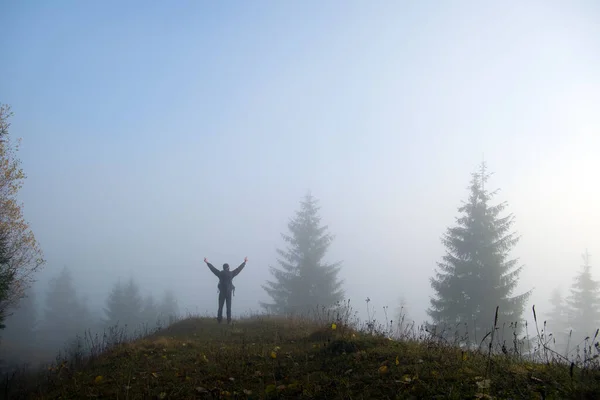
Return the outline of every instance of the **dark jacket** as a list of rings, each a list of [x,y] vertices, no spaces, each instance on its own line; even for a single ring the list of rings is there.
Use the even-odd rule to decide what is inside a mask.
[[[238,275],[242,270],[245,266],[246,262],[244,262],[234,270],[219,270],[212,265],[212,264],[207,262],[207,264],[210,269],[219,279],[218,289],[226,293],[231,292],[234,288],[232,281],[234,277]]]

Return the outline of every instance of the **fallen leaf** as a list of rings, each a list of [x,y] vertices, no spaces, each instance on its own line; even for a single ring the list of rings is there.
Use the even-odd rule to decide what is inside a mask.
[[[158,374],[154,372],[153,371],[152,375],[154,378],[158,378]]]
[[[399,361],[398,355],[395,360],[395,364],[398,365],[399,365],[400,362]]]
[[[167,395],[166,392],[162,392],[159,394],[159,398],[162,399],[164,399],[166,396]]]
[[[270,355],[271,358],[274,359],[278,356],[277,355],[275,351],[272,351]]]
[[[94,381],[95,383],[99,383],[103,381],[104,377],[103,379],[103,376],[99,375],[97,376],[96,377]]]
[[[479,389],[486,389],[490,387],[491,385],[491,380],[489,379],[485,379],[483,380],[475,382]]]
[[[332,323],[331,328],[332,330],[336,330],[337,326],[335,323]]]
[[[384,374],[388,372],[388,367],[386,365],[382,365],[384,366],[379,367],[379,373]]]
[[[229,379],[231,382],[235,381],[235,378],[234,377],[230,377]]]

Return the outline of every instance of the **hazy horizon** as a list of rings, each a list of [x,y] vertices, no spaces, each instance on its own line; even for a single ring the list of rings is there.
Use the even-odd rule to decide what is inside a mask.
[[[501,189],[493,202],[507,201],[521,239],[513,254],[525,265],[516,294],[535,288],[524,314],[528,319],[532,304],[542,313],[555,286],[566,292],[581,264],[581,255],[587,248],[592,256],[593,276],[600,280],[600,187],[593,183],[600,168],[600,24],[600,5],[592,1],[539,1],[484,4],[480,2],[418,3],[307,2],[212,3],[190,2],[163,4],[102,2],[5,3],[0,14],[0,44],[5,60],[0,66],[0,102],[12,106],[11,137],[24,139],[19,153],[27,179],[21,193],[25,213],[48,261],[35,286],[44,295],[47,280],[68,265],[80,290],[97,309],[116,280],[135,277],[144,291],[175,290],[182,310],[216,313],[216,279],[201,261],[206,257],[216,265],[237,265],[248,255],[248,266],[235,280],[234,315],[259,308],[259,302],[269,300],[261,286],[270,277],[268,266],[276,264],[276,248],[285,246],[281,237],[307,189],[320,201],[322,219],[335,237],[326,260],[344,262],[340,276],[352,305],[364,315],[367,296],[381,318],[383,305],[394,309],[404,295],[410,316],[421,323],[433,292],[428,282],[445,251],[439,240],[447,227],[454,224],[461,202],[467,199],[470,175],[484,158],[493,174],[490,186]]]

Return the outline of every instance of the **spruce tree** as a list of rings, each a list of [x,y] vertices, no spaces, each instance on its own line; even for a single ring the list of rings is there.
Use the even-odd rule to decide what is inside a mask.
[[[586,251],[582,256],[584,263],[581,271],[575,278],[571,288],[570,294],[567,300],[569,319],[569,323],[572,328],[577,339],[582,340],[586,335],[593,336],[595,332],[600,326],[600,283],[594,280],[591,273],[590,254]]]
[[[511,296],[518,282],[518,277],[523,267],[517,265],[518,259],[509,259],[509,253],[519,239],[511,229],[515,219],[512,214],[500,216],[507,206],[506,202],[493,205],[489,204],[497,191],[489,192],[485,186],[491,174],[487,173],[484,161],[478,171],[472,174],[469,200],[457,209],[462,215],[456,219],[457,225],[448,228],[441,240],[447,251],[441,262],[437,263],[438,269],[430,281],[436,296],[430,300],[432,306],[426,311],[436,324],[449,329],[457,324],[464,324],[479,337],[482,330],[487,330],[494,321],[496,307],[499,307],[499,324],[520,321],[525,303],[532,292]]]
[[[283,240],[290,245],[287,250],[277,249],[279,269],[271,266],[270,271],[275,279],[267,282],[262,287],[272,299],[272,303],[261,303],[262,307],[271,313],[284,314],[308,312],[316,306],[332,306],[343,299],[342,282],[337,277],[341,267],[341,262],[330,264],[322,261],[334,237],[328,233],[328,226],[321,226],[318,202],[309,192],[300,203],[300,209],[296,212],[295,216],[288,224],[289,234],[282,234]]]

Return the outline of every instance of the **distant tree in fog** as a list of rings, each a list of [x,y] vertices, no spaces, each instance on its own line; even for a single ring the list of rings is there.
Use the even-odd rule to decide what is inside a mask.
[[[9,132],[10,125],[9,118],[13,115],[9,106],[5,104],[0,104],[0,235],[3,241],[4,253],[4,261],[0,263],[0,316],[5,315],[7,309],[16,305],[25,292],[32,285],[34,274],[44,265],[43,254],[34,234],[24,216],[22,205],[18,199],[19,192],[24,182],[26,176],[21,167],[21,162],[16,155],[19,148],[19,141],[14,142],[11,138]]]
[[[546,327],[547,334],[551,333],[553,336],[556,344],[561,347],[567,343],[569,333],[568,331],[568,307],[561,293],[559,288],[556,288],[552,291],[549,303],[551,307],[547,314]]]
[[[596,329],[600,328],[600,283],[593,279],[591,272],[591,262],[589,253],[586,251],[583,255],[583,264],[582,269],[575,278],[570,290],[570,294],[567,299],[568,309],[568,323],[573,329],[576,336],[581,339],[587,335],[593,336]]]
[[[148,324],[148,326],[152,327],[158,322],[159,312],[158,305],[155,300],[152,294],[150,294],[144,297],[142,308],[141,317],[142,322]]]
[[[70,270],[65,266],[59,274],[50,281],[44,304],[43,317],[40,326],[40,333],[39,338],[43,340],[47,345],[60,347],[77,335],[82,333],[89,328],[89,313],[84,301],[78,297],[73,281]]]
[[[521,321],[521,317],[525,304],[531,292],[510,296],[518,283],[518,277],[523,267],[517,267],[518,259],[509,259],[509,252],[517,243],[519,238],[510,230],[514,222],[513,215],[499,216],[507,206],[505,202],[491,206],[490,201],[496,192],[489,192],[486,186],[490,174],[486,172],[486,164],[482,163],[478,172],[473,173],[470,188],[470,198],[457,210],[462,214],[457,220],[457,225],[447,229],[442,241],[446,249],[446,254],[438,264],[438,272],[429,280],[436,296],[430,300],[431,306],[427,311],[435,324],[446,326],[460,323],[470,327],[475,326],[475,333],[488,329],[493,323],[496,306],[499,306],[499,324]]]
[[[125,285],[119,280],[114,286],[107,299],[106,303],[105,312],[106,318],[105,322],[110,326],[118,325],[122,327],[126,325],[134,331],[142,321],[143,301],[139,288],[132,277]]]
[[[262,287],[272,299],[272,303],[261,303],[262,307],[271,312],[279,314],[283,314],[309,311],[316,306],[331,306],[343,299],[342,281],[338,280],[341,263],[328,264],[322,261],[333,239],[332,235],[326,233],[328,226],[320,226],[321,218],[318,213],[320,208],[315,198],[309,192],[300,203],[300,208],[293,219],[288,223],[289,235],[282,234],[284,241],[290,244],[287,251],[277,249],[279,257],[277,261],[281,269],[270,267],[270,271],[275,279],[267,282]]]
[[[177,300],[174,294],[171,290],[166,290],[161,301],[159,305],[159,316],[162,323],[170,323],[174,318],[178,316],[179,312],[179,308]]]
[[[559,288],[555,288],[552,292],[549,302],[551,307],[549,311],[547,320],[546,321],[549,331],[553,332],[562,331],[567,328],[568,316],[568,307],[561,293]]]

